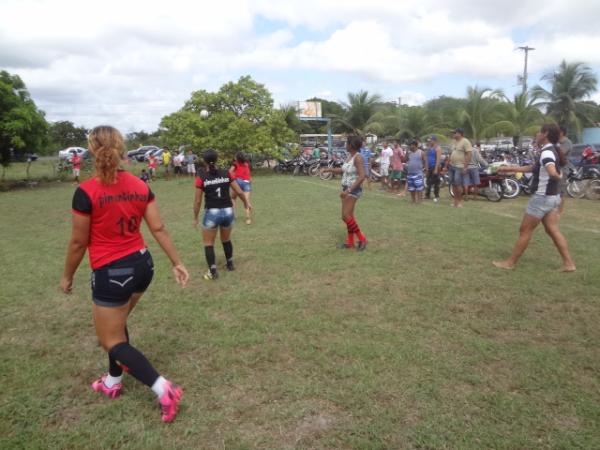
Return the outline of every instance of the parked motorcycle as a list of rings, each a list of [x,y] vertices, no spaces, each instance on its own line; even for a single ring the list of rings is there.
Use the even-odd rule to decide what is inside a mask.
[[[485,197],[490,201],[497,202],[501,201],[504,195],[504,176],[495,174],[492,174],[485,172],[480,172],[480,184],[476,186],[478,195]],[[450,197],[454,197],[453,187],[450,183],[449,188]],[[474,193],[470,188],[468,193]]]

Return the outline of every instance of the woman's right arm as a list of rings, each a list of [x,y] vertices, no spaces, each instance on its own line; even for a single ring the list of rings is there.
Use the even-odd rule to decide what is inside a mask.
[[[88,245],[90,232],[90,226],[91,220],[89,215],[73,214],[72,223],[72,231],[65,260],[63,275],[61,279],[60,286],[64,293],[70,293],[72,290],[73,277],[85,254]]]
[[[185,287],[189,279],[189,275],[187,270],[181,261],[172,240],[161,219],[156,202],[150,202],[147,207],[144,215],[144,219],[150,231],[155,239],[169,258],[173,266],[172,270],[175,277],[176,282]]]

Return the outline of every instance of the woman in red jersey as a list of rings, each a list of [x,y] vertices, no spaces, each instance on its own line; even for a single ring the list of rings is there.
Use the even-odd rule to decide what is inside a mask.
[[[237,152],[235,158],[229,171],[232,179],[235,180],[243,192],[243,195],[248,203],[250,202],[250,197],[252,189],[251,185],[250,164],[243,152]],[[246,222],[247,226],[251,224],[251,210],[245,207]],[[232,190],[231,197],[235,207],[235,201],[238,196],[235,191]]]
[[[95,159],[95,176],[81,184],[74,193],[72,204],[72,232],[67,252],[64,271],[60,285],[65,294],[72,291],[73,277],[87,250],[92,270],[91,284],[92,288],[93,316],[98,340],[109,356],[109,373],[92,383],[92,389],[111,398],[116,398],[121,394],[123,368],[154,391],[161,407],[163,422],[171,422],[177,413],[177,407],[182,395],[182,389],[162,377],[139,350],[130,345],[126,323],[129,315],[151,282],[153,275],[153,262],[139,230],[143,219],[153,236],[173,263],[173,272],[176,282],[183,286],[187,283],[189,276],[162,222],[151,190],[144,182],[126,171],[119,170],[124,150],[123,138],[117,130],[108,126],[100,126],[91,131],[88,139],[90,151]]]

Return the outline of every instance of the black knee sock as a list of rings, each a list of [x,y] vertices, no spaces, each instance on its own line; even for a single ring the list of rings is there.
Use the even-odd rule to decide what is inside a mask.
[[[109,355],[112,359],[121,363],[127,366],[130,374],[143,383],[148,386],[151,387],[158,378],[159,374],[142,353],[125,341],[116,345],[109,350]]]
[[[209,267],[212,270],[216,269],[216,261],[215,257],[214,246],[206,246],[204,247],[206,260]]]
[[[117,361],[109,354],[109,374],[114,377],[118,377],[122,375],[123,371],[121,365],[117,363]],[[129,342],[129,335],[128,330],[126,325],[124,332],[125,330],[125,334],[127,341],[128,344]]]
[[[231,241],[226,241],[228,242],[222,242],[224,253],[227,261],[229,261],[232,259],[233,255],[233,246]]]

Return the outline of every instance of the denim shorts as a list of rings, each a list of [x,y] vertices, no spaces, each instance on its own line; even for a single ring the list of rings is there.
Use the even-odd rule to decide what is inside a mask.
[[[143,293],[151,283],[154,272],[154,267],[152,258],[149,252],[145,249],[135,252],[112,262],[93,271],[91,277],[92,299],[95,304],[106,307],[117,307],[126,304],[133,293]]]
[[[453,166],[449,166],[449,170],[448,172],[450,183],[454,186],[461,186],[465,183],[463,181],[462,168],[455,167]]]
[[[463,182],[464,186],[477,185],[481,184],[480,183],[480,179],[479,170],[478,168],[468,168],[464,177],[463,178]]]
[[[561,198],[560,195],[553,195],[549,196],[538,194],[533,194],[530,199],[526,210],[526,214],[527,214],[541,220],[549,213],[558,208],[561,202]]]
[[[242,178],[237,178],[235,181],[240,187],[243,192],[251,192],[252,190],[250,181],[241,179]]]
[[[210,208],[205,210],[203,221],[203,227],[206,229],[214,229],[219,227],[224,228],[230,228],[233,224],[235,220],[233,209],[231,206],[227,208]]]
[[[348,193],[348,195],[353,197],[357,199],[361,197],[363,191],[362,187],[359,187]],[[342,186],[342,192],[346,192],[349,188],[349,186]]]
[[[407,179],[407,190],[410,192],[420,192],[424,190],[424,186],[423,173],[417,174],[408,174]]]

